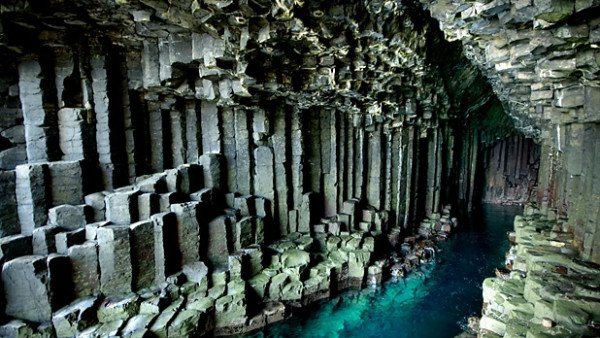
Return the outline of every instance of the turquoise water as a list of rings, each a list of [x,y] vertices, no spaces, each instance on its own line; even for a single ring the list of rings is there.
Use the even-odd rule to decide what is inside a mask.
[[[379,337],[454,337],[464,330],[468,317],[479,313],[482,305],[481,294],[481,284],[484,278],[493,276],[495,267],[503,265],[505,253],[509,247],[506,232],[511,230],[514,216],[521,211],[521,207],[484,205],[481,209],[462,220],[459,231],[455,232],[447,241],[440,243],[436,261],[421,267],[421,273],[413,273],[407,278],[394,283],[388,283],[383,287],[378,289],[347,292],[289,319],[266,328],[249,336],[254,338],[269,337],[330,337]]]

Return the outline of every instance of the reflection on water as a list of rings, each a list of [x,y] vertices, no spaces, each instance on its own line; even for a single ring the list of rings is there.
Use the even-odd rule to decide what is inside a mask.
[[[359,338],[374,337],[454,337],[464,329],[468,317],[479,313],[481,308],[481,284],[483,279],[494,274],[494,268],[503,264],[504,256],[509,247],[506,232],[512,229],[512,222],[515,215],[521,211],[521,207],[484,205],[480,211],[472,213],[461,222],[460,231],[453,234],[447,241],[440,244],[440,251],[435,262],[421,267],[422,273],[412,273],[407,279],[394,283],[389,283],[380,289],[347,292],[320,305],[314,309],[285,321],[271,326],[251,335],[252,338],[267,337],[355,337]]]

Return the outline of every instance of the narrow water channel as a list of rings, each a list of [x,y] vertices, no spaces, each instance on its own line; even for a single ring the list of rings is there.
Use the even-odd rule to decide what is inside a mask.
[[[286,321],[273,325],[251,335],[252,338],[271,337],[328,337],[355,337],[359,338],[374,337],[382,338],[387,337],[435,338],[454,337],[464,330],[468,317],[479,313],[482,305],[481,294],[481,284],[483,279],[494,274],[494,268],[503,264],[505,253],[509,247],[506,232],[511,230],[514,216],[521,211],[520,207],[508,206],[484,205],[481,209],[470,214],[462,220],[459,231],[455,232],[447,241],[440,243],[436,261],[421,267],[421,273],[413,273],[407,278],[395,283],[388,283],[384,286],[375,290],[349,291],[338,296]]]

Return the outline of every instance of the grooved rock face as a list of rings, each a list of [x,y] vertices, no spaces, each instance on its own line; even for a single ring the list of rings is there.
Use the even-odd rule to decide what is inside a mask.
[[[438,1],[421,0],[421,2],[440,23],[440,27],[449,40],[461,40],[465,54],[483,73],[489,80],[496,94],[513,117],[517,128],[529,135],[546,138],[550,124],[562,124],[600,121],[600,115],[595,107],[599,96],[598,67],[598,53],[596,47],[598,41],[599,23],[595,15],[590,15],[598,3],[591,1],[568,1],[546,0],[524,1],[494,1],[487,3],[444,0]]]

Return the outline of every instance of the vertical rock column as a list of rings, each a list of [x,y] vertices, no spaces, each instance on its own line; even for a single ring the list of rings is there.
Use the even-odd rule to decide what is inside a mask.
[[[304,187],[304,156],[305,156],[303,144],[304,144],[304,136],[302,132],[303,127],[302,114],[298,109],[292,112],[291,130],[292,154],[292,172],[293,206],[295,210],[300,207],[303,199]],[[291,229],[292,233],[296,229]]]
[[[255,163],[255,174],[254,179],[255,191],[255,195],[265,198],[271,202],[269,207],[271,208],[270,215],[274,215],[273,210],[275,198],[274,176],[273,157],[273,152],[271,148],[266,146],[261,146],[256,148],[254,153]]]
[[[121,167],[123,171],[119,177],[121,180],[118,185],[123,185],[133,182],[136,176],[136,164],[135,159],[136,149],[135,138],[134,113],[130,106],[130,100],[129,91],[130,83],[128,69],[128,59],[133,66],[131,61],[137,58],[137,53],[122,54],[118,52],[108,54],[109,65],[108,82],[108,92],[111,99],[109,107],[110,111],[114,118],[111,124],[111,128],[117,138],[110,140],[118,155],[115,162]],[[111,51],[120,51],[120,47],[112,46]],[[132,71],[132,76],[136,73]]]
[[[324,210],[324,215],[328,217],[337,214],[338,200],[337,167],[337,156],[338,156],[336,147],[337,141],[337,124],[336,119],[337,117],[334,109],[328,109],[323,111],[321,135],[321,151],[323,178]]]
[[[64,50],[55,50],[55,56],[54,79],[57,97],[58,109],[67,106],[64,100],[68,95],[68,100],[74,99],[76,93],[70,92],[68,86],[69,82],[68,78],[74,70],[75,65],[74,63],[73,54],[71,50],[65,48]]]
[[[64,108],[58,111],[59,131],[59,142],[60,148],[63,154],[63,160],[69,161],[86,159],[91,157],[93,150],[94,143],[90,138],[90,127],[88,124],[89,119],[88,110],[79,108]]]
[[[427,164],[427,176],[426,199],[425,213],[427,217],[437,210],[435,203],[436,197],[437,180],[436,179],[437,159],[439,154],[437,152],[438,149],[437,144],[437,134],[436,130],[434,130],[428,134],[428,139]]]
[[[19,90],[24,120],[27,156],[28,163],[50,161],[57,158],[56,149],[57,142],[56,127],[56,112],[46,111],[49,107],[45,107],[42,69],[40,63],[32,60],[23,62],[18,66],[19,76]]]
[[[214,267],[222,267],[227,266],[229,257],[227,228],[231,226],[229,217],[225,216],[219,216],[208,223],[208,235],[207,256],[208,260],[212,265]]]
[[[185,114],[185,121],[186,133],[185,131],[187,151],[186,153],[187,157],[186,163],[190,163],[195,162],[200,154],[201,146],[201,140],[202,134],[196,108],[197,104],[195,100],[190,100],[186,103]]]
[[[180,256],[180,266],[201,260],[200,253],[201,240],[206,240],[201,237],[199,218],[199,210],[200,202],[188,202],[190,203],[175,204],[171,205],[170,210],[176,215],[177,221],[177,240]]]
[[[172,163],[173,167],[186,163],[187,159],[187,152],[185,138],[186,140],[186,133],[185,120],[183,115],[180,111],[176,109],[172,109],[169,114],[170,118],[171,128],[170,127],[171,133]]]
[[[153,172],[159,172],[165,169],[163,154],[164,153],[163,116],[160,103],[157,96],[147,94],[146,97],[149,120],[148,121],[150,132],[150,138],[152,141],[150,145],[150,164]]]
[[[92,57],[90,62],[91,66],[92,87],[94,103],[94,109],[96,120],[96,144],[100,169],[102,173],[102,178],[104,187],[111,188],[115,186],[115,177],[118,173],[113,163],[112,153],[110,119],[109,107],[108,86],[107,74],[104,57],[97,54]]]
[[[207,101],[202,101],[201,108],[202,141],[203,151],[204,154],[209,153],[221,153],[221,142],[220,115],[216,103]]]
[[[251,193],[252,189],[251,161],[250,156],[250,136],[248,128],[248,112],[243,109],[234,109],[235,137],[236,163],[236,168],[237,189],[235,190],[243,195],[247,195]]]
[[[98,295],[100,291],[100,279],[98,261],[98,248],[95,242],[90,241],[79,245],[74,245],[68,248],[68,256],[71,262],[72,272],[72,276],[74,284],[74,295],[78,298],[94,295]]]
[[[281,106],[275,111],[274,126],[274,132],[271,138],[273,146],[274,158],[274,186],[276,194],[276,200],[274,204],[276,211],[274,215],[278,220],[280,227],[279,232],[282,236],[289,233],[288,224],[288,212],[289,206],[288,204],[291,174],[288,169],[290,161],[288,157],[289,142],[291,141],[290,136],[287,132],[287,128],[290,122],[289,116],[285,110],[285,106]]]
[[[2,280],[6,302],[5,313],[10,316],[21,319],[34,322],[49,322],[52,318],[52,311],[68,300],[65,296],[52,287],[60,280],[65,285],[63,278],[65,278],[63,269],[65,268],[66,261],[61,259],[48,258],[41,256],[23,256],[7,262],[2,268]],[[61,271],[64,275],[59,275]]]
[[[380,124],[375,124],[375,129],[367,135],[368,141],[368,151],[366,155],[368,159],[368,162],[366,166],[367,172],[366,177],[367,181],[366,190],[366,194],[368,202],[377,209],[382,209],[382,183],[383,167],[385,164],[385,153],[383,152],[381,126]]]
[[[362,198],[366,196],[365,187],[365,157],[366,153],[365,148],[365,132],[362,126],[362,116],[353,116],[353,123],[355,128],[354,149],[354,172],[354,198]]]
[[[129,226],[106,226],[104,227],[99,227],[97,231],[97,236],[99,248],[99,262],[101,274],[101,289],[103,293],[108,295],[115,294],[128,293],[132,291],[132,266],[130,250]]]
[[[156,275],[155,252],[154,222],[147,220],[131,224],[129,228],[130,230],[131,258],[132,264],[132,281],[134,290],[139,290],[143,288],[149,287],[153,284]]]
[[[51,199],[49,200],[54,207],[63,204],[77,205],[84,203],[84,186],[86,173],[84,169],[82,161],[57,161],[48,164],[49,179],[46,183],[50,182]]]
[[[49,183],[49,176],[47,164],[25,164],[16,167],[16,196],[18,203],[17,207],[19,219],[21,226],[21,233],[26,234],[32,234],[35,227],[44,226],[47,220],[47,213],[48,203],[51,199]]]
[[[3,196],[0,200],[0,237],[16,234],[20,232],[17,207],[16,192],[16,171],[0,171],[0,190],[3,194]]]
[[[411,207],[414,205],[413,200],[411,193],[413,193],[414,183],[415,179],[413,174],[414,162],[414,153],[413,149],[415,140],[415,127],[411,125],[407,129],[407,136],[405,145],[406,162],[406,170],[404,196],[404,218],[402,223],[404,228],[408,227],[409,222],[411,218],[413,209],[415,208]]]
[[[356,197],[354,179],[355,181],[354,172],[354,149],[355,141],[354,137],[355,133],[355,129],[353,125],[352,117],[349,113],[344,116],[344,120],[347,126],[345,134],[345,143],[342,145],[345,149],[345,161],[344,165],[345,169],[345,173],[343,181],[344,190],[347,192],[345,198],[342,202],[350,198]]]
[[[178,267],[178,263],[181,259],[179,250],[174,249],[177,245],[177,218],[175,213],[161,213],[150,216],[153,223],[154,245],[154,255],[155,271],[154,282],[157,284],[164,282],[168,276],[175,272]]]
[[[223,154],[225,158],[227,174],[227,191],[237,191],[237,169],[236,146],[235,119],[234,110],[231,108],[223,108],[221,115],[222,117],[222,123],[223,135],[222,139],[223,147]]]

